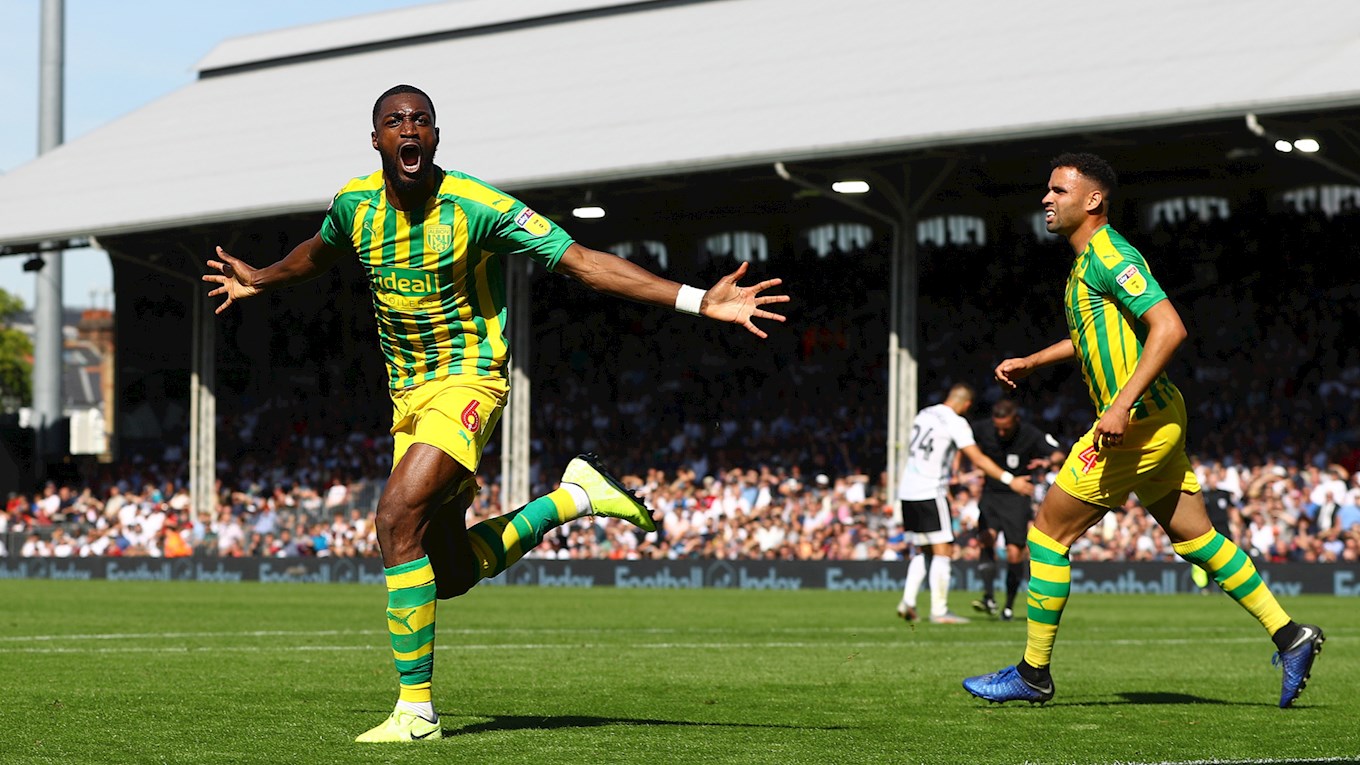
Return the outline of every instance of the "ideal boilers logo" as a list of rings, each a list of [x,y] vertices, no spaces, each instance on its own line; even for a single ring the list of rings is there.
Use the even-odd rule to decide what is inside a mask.
[[[392,307],[407,309],[437,306],[439,297],[440,285],[436,272],[416,269],[389,267],[373,267],[370,277],[373,291],[380,301]]]
[[[421,297],[438,291],[438,285],[434,272],[412,269],[389,267],[374,267],[372,277],[375,287],[379,287],[384,291],[393,292],[410,297]]]

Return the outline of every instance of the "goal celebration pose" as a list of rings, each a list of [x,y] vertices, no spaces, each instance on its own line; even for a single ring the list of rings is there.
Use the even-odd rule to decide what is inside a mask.
[[[664,279],[620,257],[579,246],[559,227],[518,200],[473,177],[434,165],[439,136],[432,100],[418,88],[400,84],[380,95],[372,109],[372,145],[381,157],[382,170],[349,181],[335,197],[317,233],[272,265],[257,270],[218,247],[203,280],[220,285],[208,294],[226,296],[217,312],[263,291],[302,282],[333,266],[342,257],[357,257],[369,278],[393,407],[394,467],[377,506],[376,527],[388,588],[386,621],[400,685],[399,700],[387,720],[357,738],[364,743],[439,739],[442,733],[432,699],[436,599],[454,597],[506,569],[560,524],[590,514],[623,518],[650,532],[655,528],[650,512],[589,454],[570,461],[558,489],[509,513],[466,528],[466,512],[477,490],[476,473],[484,449],[508,399],[504,257],[527,257],[552,272],[565,273],[598,292],[736,324],[764,339],[751,319],[784,320],[763,307],[790,300],[786,295],[760,295],[781,282],[778,278],[739,287],[746,263],[705,291]]]

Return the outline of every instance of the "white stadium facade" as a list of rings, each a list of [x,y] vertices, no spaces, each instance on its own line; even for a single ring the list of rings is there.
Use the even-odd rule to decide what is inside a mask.
[[[853,223],[893,239],[891,273],[865,274],[865,280],[890,285],[888,464],[893,472],[916,406],[918,237],[953,216],[971,216],[986,225],[1025,225],[1037,208],[1050,156],[1071,149],[1104,154],[1124,176],[1120,217],[1131,218],[1170,197],[1234,200],[1360,180],[1360,4],[1344,0],[1150,0],[1142,3],[1041,6],[995,0],[943,4],[896,0],[515,0],[460,0],[227,40],[204,56],[195,82],[0,177],[0,244],[10,256],[91,237],[114,258],[117,344],[115,447],[136,436],[123,411],[178,402],[192,426],[192,477],[197,501],[211,501],[215,412],[226,376],[232,390],[258,389],[283,376],[308,377],[270,353],[270,338],[288,331],[280,297],[217,321],[198,277],[216,243],[256,263],[272,260],[315,231],[332,195],[348,179],[379,167],[369,143],[372,100],[390,85],[410,82],[432,95],[443,134],[439,160],[512,192],[590,245],[660,240],[679,274],[705,237],[758,230],[781,252],[826,224]],[[516,400],[502,425],[507,501],[528,494],[529,379],[516,368]],[[368,309],[357,267],[336,276],[360,289],[283,298],[362,316]],[[525,300],[512,301],[514,346],[522,355],[530,342]],[[338,359],[377,357],[344,335],[336,338]],[[574,220],[570,211],[588,201],[608,209],[602,220]],[[830,186],[845,179],[868,182],[866,194],[838,195]],[[371,373],[338,371],[345,385],[382,385]],[[1316,139],[1322,151],[1278,151],[1298,139]],[[817,300],[814,285],[788,284],[801,301]],[[526,271],[514,271],[512,297],[527,293]],[[230,370],[219,363],[225,346],[239,359]]]

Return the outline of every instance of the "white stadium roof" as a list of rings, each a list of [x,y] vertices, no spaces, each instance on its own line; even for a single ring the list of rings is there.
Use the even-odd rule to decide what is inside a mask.
[[[92,235],[111,235],[322,209],[346,179],[378,168],[369,142],[371,101],[398,81],[420,86],[433,96],[442,132],[441,162],[513,190],[769,162],[958,144],[978,141],[1360,104],[1360,4],[1349,0],[1150,0],[1138,3],[1039,6],[1002,0],[935,2],[895,0],[720,0],[629,3],[603,0],[460,0],[224,41],[199,64],[199,80],[0,177],[0,245]]]

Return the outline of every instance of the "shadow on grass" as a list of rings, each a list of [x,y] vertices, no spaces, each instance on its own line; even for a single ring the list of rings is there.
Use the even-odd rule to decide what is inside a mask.
[[[1164,705],[1213,705],[1236,706],[1276,706],[1265,702],[1251,702],[1206,698],[1188,694],[1161,692],[1120,692],[1115,694],[1120,700],[1111,700],[1076,702],[1065,703],[1064,706]]]
[[[696,727],[818,730],[848,730],[846,726],[818,726],[759,723],[705,722],[677,720],[583,716],[577,715],[556,716],[504,715],[479,715],[473,714],[459,714],[459,717],[490,717],[485,721],[462,726],[451,724],[451,720],[444,722],[444,738],[496,731],[573,729],[620,725],[683,727]]]

